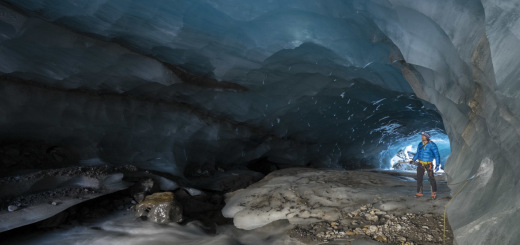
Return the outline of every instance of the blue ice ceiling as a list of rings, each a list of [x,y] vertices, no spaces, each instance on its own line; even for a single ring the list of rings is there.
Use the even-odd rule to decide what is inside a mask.
[[[21,79],[26,83],[42,84],[56,93],[50,101],[27,95],[20,107],[32,113],[29,119],[9,111],[11,119],[5,131],[18,132],[20,124],[30,124],[33,138],[48,140],[47,135],[63,135],[53,141],[71,146],[84,159],[95,159],[115,163],[131,162],[149,168],[178,174],[186,164],[216,162],[228,167],[265,157],[271,161],[299,165],[352,168],[367,167],[386,167],[379,154],[394,142],[424,130],[444,130],[440,117],[434,106],[417,98],[401,72],[407,65],[398,49],[364,10],[372,5],[361,1],[328,1],[319,4],[313,1],[273,1],[269,2],[235,1],[28,1],[9,1],[1,7],[5,14],[2,29],[0,72],[10,79]],[[90,94],[69,99],[65,91],[86,91]],[[58,128],[49,126],[54,120],[69,121]],[[44,103],[46,108],[30,106]],[[87,108],[80,107],[87,102]]]

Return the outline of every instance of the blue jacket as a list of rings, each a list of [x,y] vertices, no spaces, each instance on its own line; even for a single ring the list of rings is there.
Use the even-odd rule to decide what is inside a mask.
[[[413,158],[413,161],[419,160],[424,161],[433,161],[433,159],[436,159],[436,164],[440,166],[440,157],[439,153],[438,148],[434,142],[430,141],[423,148],[423,144],[424,143],[420,142],[417,149],[417,152]]]

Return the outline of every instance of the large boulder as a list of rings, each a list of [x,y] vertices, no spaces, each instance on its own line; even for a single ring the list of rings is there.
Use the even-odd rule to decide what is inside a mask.
[[[136,217],[146,216],[151,221],[162,224],[166,224],[170,222],[175,222],[179,223],[183,220],[182,213],[182,209],[180,205],[175,201],[173,193],[169,192],[159,192],[148,196],[141,202],[136,205]]]

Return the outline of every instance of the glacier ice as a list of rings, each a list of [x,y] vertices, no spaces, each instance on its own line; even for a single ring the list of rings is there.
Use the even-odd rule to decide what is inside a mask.
[[[5,86],[18,92],[4,92],[17,98],[18,109],[5,109],[5,132],[17,138],[19,124],[24,123],[31,125],[26,131],[29,138],[50,140],[55,144],[65,144],[81,154],[81,159],[98,158],[113,163],[131,162],[139,166],[179,174],[188,162],[217,162],[227,166],[267,156],[273,161],[301,165],[309,164],[328,167],[387,166],[371,154],[361,154],[356,144],[361,138],[374,142],[390,141],[428,127],[443,129],[440,118],[432,106],[422,110],[424,102],[413,97],[411,89],[397,67],[387,61],[389,55],[399,55],[395,46],[383,38],[383,34],[362,16],[353,24],[330,40],[304,40],[296,46],[286,47],[278,39],[258,35],[276,21],[267,16],[244,23],[224,17],[209,5],[197,4],[183,10],[202,18],[209,18],[217,25],[232,25],[240,29],[237,41],[243,44],[225,49],[214,47],[202,49],[190,47],[195,41],[228,42],[228,38],[201,27],[201,19],[186,16],[182,9],[154,12],[156,7],[135,2],[128,6],[111,3],[94,2],[70,6],[47,2],[23,1],[10,3],[18,8],[43,11],[39,19],[2,6],[5,16],[14,16],[19,31],[9,32],[1,46],[5,55],[0,70],[4,75]],[[329,28],[343,29],[340,19],[298,11],[289,10],[274,14],[282,22],[306,17],[311,25],[309,32],[326,33],[320,26],[335,23]],[[237,85],[224,86],[225,82],[198,83],[186,81],[187,74],[177,70],[233,82]],[[368,134],[370,128],[383,126],[389,122],[409,126],[392,132]],[[410,105],[411,111],[390,117],[387,112],[400,104]],[[112,8],[111,14],[126,20],[124,24],[106,18],[105,8]],[[21,87],[35,82],[45,85],[29,93]],[[433,120],[408,120],[416,110]],[[71,8],[89,9],[93,16],[75,15]],[[370,144],[363,150],[373,152],[384,148],[381,144]],[[115,27],[121,25],[142,26],[147,22],[146,30]],[[354,49],[347,39],[367,40]],[[63,117],[68,118],[66,124],[56,128],[50,127]],[[137,6],[151,11],[126,12],[126,8]],[[164,29],[177,32],[166,40]],[[193,12],[192,8],[208,9],[211,13]],[[53,33],[39,42],[34,43],[43,33]],[[145,19],[151,13],[162,21]],[[16,113],[25,109],[30,119]],[[373,50],[367,57],[361,50]],[[15,69],[9,64],[24,64]],[[366,113],[357,113],[362,105]],[[246,32],[251,38],[240,39]],[[250,52],[258,53],[253,57],[248,56]],[[340,100],[348,97],[346,105]],[[246,88],[250,91],[227,88]],[[371,101],[382,101],[375,106]],[[193,66],[209,63],[203,67]],[[329,47],[338,47],[336,52]],[[9,102],[6,107],[14,108]]]
[[[369,200],[376,196],[382,198],[380,186],[384,186],[389,189],[383,192],[395,199],[395,193],[391,192],[399,183],[399,178],[379,173],[351,172],[331,170],[315,171],[304,169],[292,168],[271,173],[259,182],[247,188],[231,193],[222,212],[225,217],[233,218],[235,226],[242,229],[251,230],[281,219],[287,219],[290,223],[297,224],[313,223],[318,220],[335,221],[339,220],[358,207],[358,200]]]
[[[390,156],[380,156],[397,142],[405,140],[424,130],[436,130],[449,136],[451,152],[445,169],[454,192],[459,190],[468,178],[476,176],[450,204],[448,214],[458,244],[516,244],[520,239],[515,229],[520,213],[516,208],[519,198],[516,190],[519,152],[516,147],[520,141],[520,100],[519,63],[520,11],[517,1],[459,0],[446,2],[401,0],[371,1],[367,0],[337,1],[294,0],[282,1],[205,0],[145,1],[106,1],[3,0],[0,5],[0,133],[2,141],[44,141],[51,145],[65,146],[76,152],[82,162],[95,159],[114,164],[133,163],[142,167],[180,175],[189,164],[214,164],[216,168],[237,168],[257,159],[264,158],[276,163],[334,168],[389,167]],[[17,167],[1,162],[6,169]]]

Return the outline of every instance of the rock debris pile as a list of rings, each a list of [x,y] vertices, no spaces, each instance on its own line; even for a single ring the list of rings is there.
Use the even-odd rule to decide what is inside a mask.
[[[427,244],[442,244],[443,240],[443,219],[442,215],[429,213],[419,214],[407,213],[403,215],[397,215],[374,208],[372,204],[367,204],[352,212],[348,213],[348,218],[337,221],[327,222],[320,222],[307,225],[298,225],[289,232],[290,236],[306,243],[319,242],[328,242],[336,240],[343,240],[350,241],[362,239],[371,239],[383,243],[408,245]],[[450,227],[446,231],[446,244],[452,244],[452,233]]]

